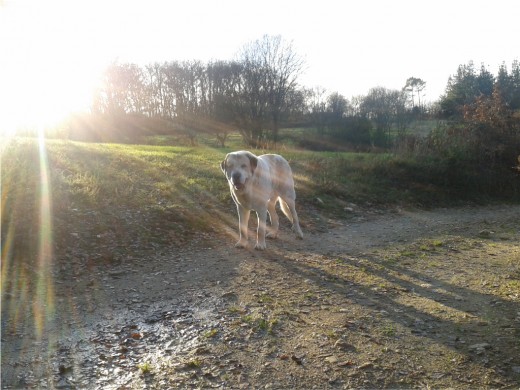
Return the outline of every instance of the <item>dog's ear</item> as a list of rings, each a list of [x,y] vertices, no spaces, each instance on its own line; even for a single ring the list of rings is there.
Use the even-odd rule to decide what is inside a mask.
[[[249,152],[247,155],[250,161],[250,164],[252,173],[254,173],[255,170],[257,166],[258,162],[258,157],[253,154]]]
[[[220,166],[223,173],[226,174],[226,167],[227,155],[226,158],[221,162]]]

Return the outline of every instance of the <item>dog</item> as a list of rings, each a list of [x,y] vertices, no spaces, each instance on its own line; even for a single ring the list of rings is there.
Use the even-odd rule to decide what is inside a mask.
[[[301,230],[297,213],[295,207],[295,201],[296,197],[292,172],[288,162],[282,156],[275,154],[268,154],[257,156],[248,151],[238,151],[227,154],[225,158],[221,163],[221,169],[228,181],[232,198],[237,206],[239,219],[239,231],[240,237],[235,246],[241,248],[247,247],[248,241],[248,223],[251,210],[256,211],[258,219],[257,236],[255,249],[263,251],[266,247],[266,227],[267,213],[269,213],[271,225],[267,237],[276,238],[278,234],[279,220],[275,206],[279,200],[282,211],[293,224],[293,228],[298,238],[303,239],[303,234]]]

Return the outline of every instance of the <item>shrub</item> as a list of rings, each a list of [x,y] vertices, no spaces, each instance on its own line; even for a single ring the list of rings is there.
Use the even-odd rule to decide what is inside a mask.
[[[505,103],[499,89],[495,86],[493,93],[490,97],[482,95],[472,104],[464,107],[464,118],[467,130],[467,139],[468,145],[472,150],[477,161],[486,165],[499,165],[506,164],[510,167],[520,152],[520,124],[513,112]]]
[[[472,193],[502,198],[513,198],[518,197],[520,190],[520,183],[511,170],[520,152],[520,127],[518,119],[515,120],[515,114],[504,102],[499,90],[495,87],[492,96],[481,95],[474,103],[463,106],[464,118],[457,122],[437,127],[423,140],[415,150],[414,157],[421,166],[428,167],[430,179],[456,192],[464,197],[472,197]],[[432,163],[436,164],[434,169]]]

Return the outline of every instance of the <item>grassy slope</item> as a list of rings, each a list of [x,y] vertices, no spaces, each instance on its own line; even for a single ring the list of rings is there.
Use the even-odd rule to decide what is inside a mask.
[[[95,144],[48,140],[45,147],[48,166],[53,214],[59,226],[77,221],[76,211],[97,225],[95,234],[102,234],[107,228],[119,225],[124,218],[135,222],[135,229],[160,229],[166,224],[177,233],[188,234],[197,230],[209,231],[223,223],[234,227],[234,209],[227,185],[219,167],[220,162],[230,149],[216,149],[209,146],[190,147]],[[282,154],[290,161],[295,176],[299,208],[307,210],[302,216],[303,222],[310,211],[329,217],[339,217],[347,215],[344,209],[352,202],[360,207],[373,207],[431,205],[450,205],[462,200],[480,201],[486,193],[466,189],[478,187],[469,181],[470,175],[465,175],[462,182],[454,173],[450,179],[445,165],[429,162],[418,163],[407,159],[384,154],[336,153],[283,150]],[[5,145],[2,154],[2,223],[19,231],[31,231],[26,227],[38,226],[40,186],[40,153],[37,139],[19,138]],[[121,238],[128,232],[120,231]],[[104,213],[102,218],[95,213]]]
[[[48,141],[46,147],[53,221],[57,241],[70,239],[74,229],[83,230],[84,236],[101,237],[112,231],[109,238],[125,248],[132,244],[132,238],[138,237],[146,245],[152,242],[161,243],[168,241],[168,236],[175,235],[180,240],[187,237],[197,229],[208,230],[207,218],[216,216],[221,212],[213,205],[221,206],[226,204],[226,183],[219,175],[218,163],[223,153],[209,149],[194,151],[188,148],[176,147],[133,146],[110,144],[91,144],[57,141]],[[2,225],[9,229],[2,229],[2,240],[10,231],[18,248],[24,247],[22,257],[29,256],[36,251],[38,239],[35,235],[39,227],[41,187],[40,173],[41,163],[37,139],[18,139],[5,148],[2,155]],[[31,250],[27,242],[34,243]]]

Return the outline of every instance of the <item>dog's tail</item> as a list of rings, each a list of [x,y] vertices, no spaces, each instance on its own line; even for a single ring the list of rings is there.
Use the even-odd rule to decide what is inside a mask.
[[[293,223],[293,217],[290,209],[287,203],[280,197],[279,198],[280,206],[282,211],[287,218],[288,218],[291,223]]]

